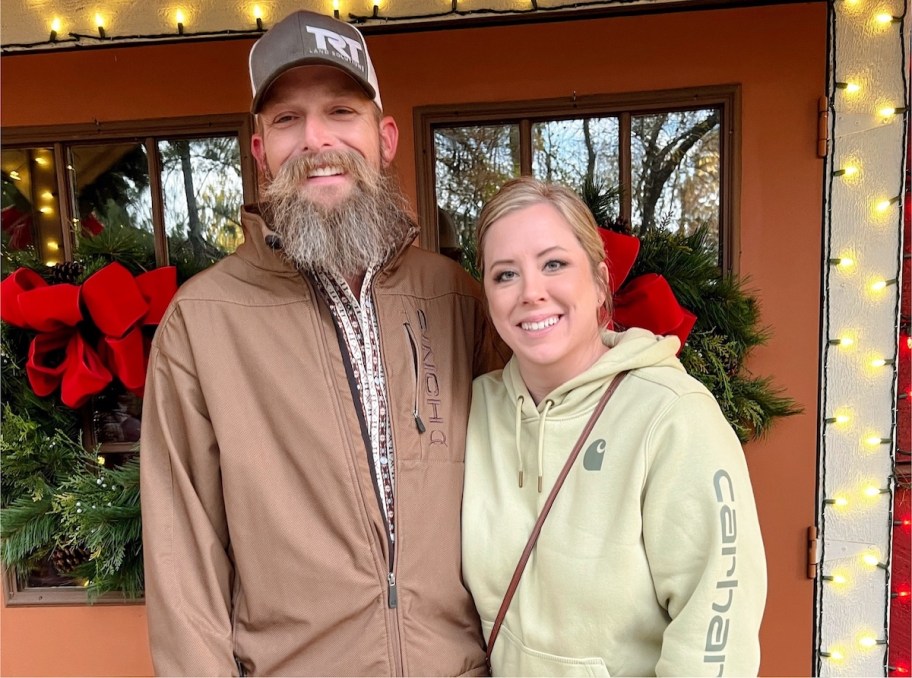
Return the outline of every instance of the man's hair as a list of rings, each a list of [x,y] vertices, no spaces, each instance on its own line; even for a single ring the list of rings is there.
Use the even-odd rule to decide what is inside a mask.
[[[611,318],[612,301],[609,283],[599,272],[599,266],[606,258],[603,241],[598,233],[598,227],[591,211],[574,191],[560,184],[544,182],[529,176],[524,176],[507,182],[483,207],[476,226],[476,267],[484,279],[484,251],[487,234],[493,224],[510,214],[535,205],[544,204],[552,206],[569,224],[574,235],[586,254],[596,286],[605,294],[605,324]],[[515,237],[522,238],[518,232]]]

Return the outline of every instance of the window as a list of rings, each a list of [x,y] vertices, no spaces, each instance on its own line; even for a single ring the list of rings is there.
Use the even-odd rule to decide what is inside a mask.
[[[568,185],[599,205],[596,216],[603,222],[626,224],[636,233],[655,228],[690,231],[705,226],[718,247],[720,266],[731,271],[736,250],[734,220],[734,160],[738,91],[735,86],[504,104],[428,107],[417,110],[419,204],[423,245],[464,261],[474,257],[473,229],[483,204],[509,179],[524,174]]]
[[[72,261],[79,262],[99,252],[136,253],[144,267],[176,265],[181,279],[233,252],[244,239],[238,215],[242,203],[254,200],[255,174],[249,151],[249,118],[244,115],[92,127],[76,127],[4,131],[0,169],[2,173],[2,224],[4,269],[7,273],[9,252],[27,249],[35,253],[39,264],[50,266]],[[84,445],[90,449],[98,445],[106,467],[117,468],[136,453],[141,423],[141,400],[115,382],[74,415],[76,428],[82,427]],[[85,595],[77,580],[66,573],[67,561],[86,556],[57,547],[28,574],[7,572],[8,602],[16,604],[85,602]],[[55,266],[66,277],[67,267]]]

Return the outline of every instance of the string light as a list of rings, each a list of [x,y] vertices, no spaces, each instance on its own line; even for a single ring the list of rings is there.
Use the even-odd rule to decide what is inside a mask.
[[[840,574],[834,574],[832,575],[826,575],[822,576],[822,579],[837,585],[843,585],[847,583],[846,577]]]
[[[883,562],[879,560],[878,556],[872,553],[867,553],[862,556],[862,561],[867,565],[871,567],[875,567],[880,569],[887,570],[888,566]]]
[[[61,29],[61,22],[59,18],[55,17],[51,23],[51,27],[49,37],[49,42],[56,42],[57,40],[58,34]]]
[[[900,202],[902,196],[896,196],[889,199],[885,199],[880,201],[876,203],[875,208],[878,212],[884,212],[888,210],[891,206]]]
[[[103,18],[100,13],[95,13],[95,21],[98,32],[101,39],[106,39],[106,34],[104,26],[104,22]]]
[[[50,251],[55,251],[53,252],[59,251],[59,244],[54,240],[47,240],[46,243],[46,248]]]
[[[828,260],[829,264],[837,267],[841,269],[846,270],[854,267],[855,263],[854,259],[850,257],[839,257],[837,258],[831,258]]]
[[[849,347],[854,345],[854,339],[849,336],[844,336],[838,338],[830,339],[828,342],[829,345],[834,346],[839,346],[845,348]]]
[[[102,455],[98,455],[97,458],[97,463],[102,466],[104,466],[106,462],[106,458]]]
[[[871,648],[875,647],[879,645],[886,645],[887,643],[886,639],[881,639],[874,636],[866,635],[859,638],[859,644],[864,648]]]
[[[880,24],[885,25],[893,23],[898,23],[902,21],[901,17],[894,16],[888,13],[880,13],[875,16],[875,21]]]
[[[878,111],[881,116],[885,118],[889,118],[895,115],[903,113],[908,109],[905,107],[894,107],[888,106],[883,108]]]
[[[849,165],[833,172],[833,176],[838,177],[840,176],[849,177],[855,176],[859,171],[858,167],[853,165]]]
[[[888,488],[882,488],[875,486],[868,486],[864,491],[865,495],[872,498],[884,494],[890,494],[891,490]]]
[[[878,368],[883,367],[889,365],[895,365],[895,360],[893,359],[877,358],[870,361],[871,367]]]
[[[178,34],[183,36],[184,32],[184,14],[182,10],[178,9],[175,13],[175,19],[177,24]]]
[[[875,292],[878,292],[883,290],[889,286],[898,284],[898,279],[896,278],[886,280],[882,279],[876,281],[870,285],[870,289]]]
[[[836,88],[840,89],[848,93],[854,93],[859,92],[861,88],[859,84],[852,82],[836,82],[835,84]]]
[[[252,10],[256,25],[258,31],[264,31],[262,8],[258,5],[254,5]]]
[[[892,438],[883,438],[876,436],[870,436],[865,438],[864,442],[870,446],[874,446],[887,445],[892,443]]]
[[[832,649],[828,651],[822,651],[819,653],[821,657],[828,658],[837,661],[843,661],[844,657],[843,653],[837,649]]]
[[[837,414],[831,417],[825,418],[825,423],[830,424],[844,425],[848,423],[851,419],[850,415],[842,413],[844,414]]]
[[[333,0],[333,14],[334,18],[339,19],[340,17],[340,13],[339,0]]]
[[[839,497],[829,498],[824,499],[823,503],[827,505],[833,505],[837,507],[842,508],[848,506],[848,499],[844,497],[840,496]]]
[[[9,172],[9,177],[14,181],[20,181],[21,177],[18,171],[16,170],[12,170],[14,171]]]
[[[378,18],[379,14],[379,0],[374,0],[373,4],[372,15],[373,18]]]

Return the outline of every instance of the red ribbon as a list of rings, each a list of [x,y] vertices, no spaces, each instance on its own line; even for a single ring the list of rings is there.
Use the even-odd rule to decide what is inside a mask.
[[[0,283],[0,320],[37,333],[30,346],[26,372],[33,390],[39,396],[49,396],[60,386],[62,402],[72,408],[80,407],[92,396],[102,391],[115,377],[129,390],[142,398],[150,342],[142,331],[143,326],[158,324],[177,288],[176,268],[164,267],[134,277],[121,264],[111,263],[92,275],[80,286],[65,284],[48,285],[35,271],[20,268]],[[100,337],[94,347],[87,342],[86,335]]]
[[[624,328],[637,327],[647,329],[658,335],[677,335],[683,346],[696,321],[697,316],[680,306],[665,277],[655,273],[640,275],[630,281],[626,280],[638,255],[641,241],[636,237],[601,228],[599,232],[604,244],[614,306],[613,322]]]

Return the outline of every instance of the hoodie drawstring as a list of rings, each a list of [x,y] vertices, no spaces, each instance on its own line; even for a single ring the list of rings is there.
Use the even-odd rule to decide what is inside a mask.
[[[541,493],[543,486],[543,462],[544,440],[544,428],[547,415],[554,402],[551,399],[547,400],[539,422],[538,443],[538,492]]]
[[[521,395],[517,397],[516,406],[515,429],[515,441],[518,465],[518,484],[521,489],[523,487],[524,475],[523,463],[520,440],[521,432],[521,428],[522,406],[524,402],[524,396]]]

